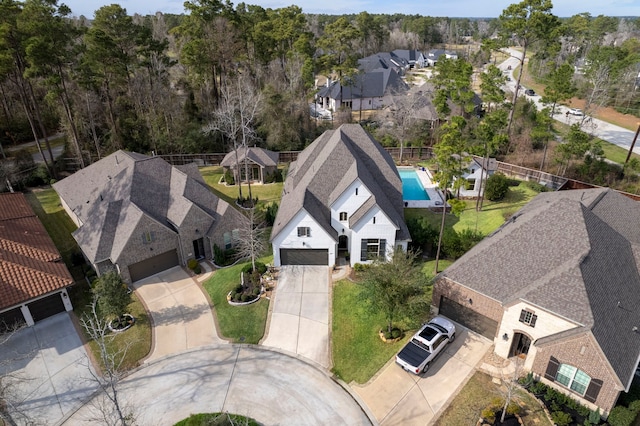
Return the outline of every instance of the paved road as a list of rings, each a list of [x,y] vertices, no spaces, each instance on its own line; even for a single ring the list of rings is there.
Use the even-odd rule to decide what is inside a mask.
[[[68,313],[62,313],[41,321],[32,327],[22,329],[3,345],[0,354],[0,369],[6,369],[16,380],[16,385],[8,398],[17,405],[12,409],[14,420],[19,424],[54,424],[84,402],[97,388],[96,382],[92,381],[86,352],[74,327]]]
[[[351,394],[331,379],[326,372],[294,357],[253,345],[233,345],[229,344],[204,347],[161,359],[143,367],[122,382],[120,395],[136,417],[136,424],[143,426],[172,425],[192,413],[207,412],[230,412],[249,416],[266,425],[370,425],[371,423]],[[62,424],[69,425],[94,425],[95,404],[87,404]]]
[[[263,345],[280,349],[303,356],[326,368],[331,366],[329,347],[329,269],[325,266],[281,266],[279,273],[267,337],[262,341]]]
[[[207,299],[198,285],[179,265],[134,283],[133,287],[151,315],[153,327],[153,347],[150,355],[146,358],[145,362],[149,362],[165,356],[182,352],[186,350],[212,344],[222,344],[226,342],[218,337],[216,330],[212,312]]]
[[[631,145],[635,132],[626,129],[595,118],[590,121],[583,123],[582,130],[606,141],[621,147],[628,151]],[[506,83],[506,88],[512,92],[515,90],[517,76],[513,75],[513,71],[519,64],[519,59],[522,53],[514,49],[506,49],[512,56],[497,66],[502,70],[509,73],[511,80]],[[582,117],[565,116],[569,108],[564,106],[556,106],[557,113],[553,116],[556,120],[568,124],[573,124],[581,121]],[[524,95],[525,87],[521,87],[519,97],[523,96],[527,99],[534,102],[536,106],[539,110],[546,106],[541,101],[541,95],[531,96]],[[640,144],[636,143],[633,152],[640,154]],[[511,70],[507,69],[511,66]]]
[[[491,341],[457,325],[457,339],[448,346],[430,366],[429,370],[424,375],[418,376],[408,372],[396,365],[393,358],[367,385],[352,385],[353,389],[365,402],[381,425],[423,426],[433,423],[439,416],[473,372],[491,346]]]

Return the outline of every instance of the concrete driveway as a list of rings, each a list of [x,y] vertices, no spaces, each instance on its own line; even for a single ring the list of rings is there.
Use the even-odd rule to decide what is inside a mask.
[[[14,420],[19,424],[54,424],[85,401],[97,388],[96,383],[92,381],[86,352],[68,313],[61,313],[41,321],[32,327],[22,329],[12,336],[0,349],[0,368],[3,374],[7,373],[15,379],[16,386],[10,394],[9,399],[16,406],[11,410]]]
[[[186,350],[212,344],[222,344],[227,342],[218,337],[210,305],[201,288],[181,267],[178,266],[133,283],[134,290],[146,307],[151,316],[153,327],[153,342],[151,354],[146,358],[145,362],[149,362],[165,356],[182,352]]]
[[[122,401],[132,409],[138,425],[172,425],[193,413],[208,412],[229,412],[249,416],[266,425],[370,425],[371,423],[351,394],[331,379],[325,371],[293,357],[258,346],[228,344],[200,348],[149,363],[125,379],[119,392]],[[94,406],[89,403],[63,423],[67,425],[90,425]]]
[[[329,348],[329,289],[330,275],[328,267],[324,266],[281,266],[280,268],[267,336],[261,344],[300,355],[317,363],[325,368],[329,368],[331,364]]]
[[[352,388],[363,400],[381,425],[427,425],[437,419],[450,400],[458,391],[491,347],[491,341],[456,324],[457,328],[456,338],[435,361],[424,375],[420,376],[407,372],[395,364],[395,357],[368,383],[364,385],[352,384]]]

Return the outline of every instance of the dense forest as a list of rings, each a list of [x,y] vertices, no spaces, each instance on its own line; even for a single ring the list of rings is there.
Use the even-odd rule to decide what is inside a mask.
[[[552,89],[546,95],[551,105],[576,95],[588,100],[587,111],[610,105],[623,112],[639,116],[640,19],[632,18],[593,17],[586,13],[562,20],[552,15],[550,0],[528,0],[509,6],[498,19],[455,19],[403,14],[377,15],[366,13],[338,16],[304,14],[298,6],[276,9],[212,0],[185,1],[185,15],[131,16],[117,3],[96,10],[93,19],[72,17],[70,9],[54,0],[0,1],[0,140],[2,157],[7,158],[7,147],[38,138],[45,154],[53,134],[65,134],[67,154],[82,167],[118,149],[149,153],[225,152],[240,144],[259,145],[275,150],[300,150],[327,128],[339,122],[318,123],[308,115],[318,75],[340,76],[355,72],[357,59],[374,53],[402,49],[426,50],[443,47],[457,51],[460,60],[442,64],[432,80],[432,99],[440,120],[436,129],[402,119],[400,110],[385,128],[369,127],[386,144],[424,145],[453,139],[464,144],[447,150],[496,155],[523,149],[517,135],[526,134],[529,148],[545,148],[551,128],[546,118],[514,97],[510,103],[500,88],[504,77],[489,65],[502,47],[517,46],[524,51],[529,73]],[[468,106],[475,90],[486,108],[481,115]],[[56,177],[56,167],[48,161],[46,166],[51,176]],[[341,114],[338,119],[350,122],[352,114]],[[6,160],[0,174],[11,173]],[[392,128],[402,126],[402,138]]]

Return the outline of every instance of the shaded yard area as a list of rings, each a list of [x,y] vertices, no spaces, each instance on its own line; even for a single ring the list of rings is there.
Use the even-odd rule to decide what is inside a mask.
[[[446,426],[475,425],[482,410],[488,406],[495,398],[502,398],[503,394],[489,375],[477,371],[470,379],[439,418],[435,421],[435,426]],[[538,401],[526,391],[519,389],[513,399],[521,408],[520,415],[525,425],[548,426],[552,425]]]
[[[204,287],[211,299],[215,308],[213,312],[217,319],[222,337],[236,343],[248,343],[257,344],[264,335],[269,305],[269,300],[264,297],[257,302],[246,306],[231,306],[227,301],[227,294],[240,283],[240,275],[242,268],[250,262],[244,262],[227,268],[219,269],[204,283]],[[273,261],[273,257],[269,256],[258,260],[266,264]]]

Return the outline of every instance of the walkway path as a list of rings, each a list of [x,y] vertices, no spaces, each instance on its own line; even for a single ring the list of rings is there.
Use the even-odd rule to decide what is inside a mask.
[[[267,336],[261,344],[300,355],[315,362],[325,368],[330,368],[331,364],[329,349],[329,269],[325,266],[282,266],[280,269],[273,304]]]
[[[585,121],[582,126],[582,130],[610,143],[614,144],[628,151],[631,145],[635,132],[629,130],[598,119],[594,118],[589,122]],[[506,49],[512,56],[497,66],[504,71],[508,71],[508,67],[511,66],[509,74],[512,79],[506,83],[506,88],[514,92],[516,84],[516,79],[512,72],[519,64],[519,59],[522,53],[514,49]],[[565,116],[569,108],[564,106],[556,106],[557,113],[553,116],[556,120],[567,124],[573,124],[581,121],[582,117]],[[523,95],[526,88],[521,87],[519,97],[523,96],[534,102],[536,106],[539,110],[547,106],[542,103],[540,95],[532,96]],[[640,155],[640,144],[636,143],[633,152]]]
[[[119,394],[126,407],[130,409],[138,425],[172,425],[193,413],[206,412],[229,412],[249,416],[266,425],[372,425],[370,421],[351,394],[331,379],[328,373],[294,357],[253,345],[214,345],[185,352],[147,364],[121,382]],[[96,415],[95,404],[88,403],[62,424],[69,425],[91,425],[96,423],[89,420]]]
[[[227,343],[217,336],[213,315],[209,303],[202,290],[198,285],[181,267],[177,266],[134,283],[136,293],[145,305],[151,316],[153,327],[153,345],[151,354],[145,359],[146,363],[168,355],[180,353],[186,350],[216,343],[220,344]]]

